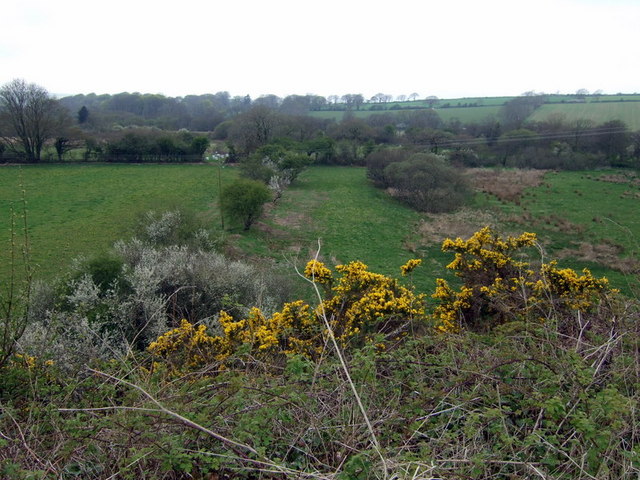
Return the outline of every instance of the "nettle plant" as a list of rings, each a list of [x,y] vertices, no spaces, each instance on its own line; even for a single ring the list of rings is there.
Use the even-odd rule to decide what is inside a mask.
[[[296,354],[311,358],[319,357],[326,348],[329,328],[337,341],[343,348],[374,344],[379,350],[401,340],[416,321],[423,323],[426,319],[424,297],[401,285],[399,281],[390,277],[369,271],[365,264],[357,261],[335,267],[338,277],[320,261],[310,260],[304,271],[304,276],[324,291],[325,297],[316,308],[301,300],[287,303],[280,310],[267,317],[259,308],[252,308],[246,318],[236,319],[223,310],[217,318],[220,326],[218,335],[209,335],[203,325],[196,326],[183,319],[179,327],[160,336],[148,349],[155,358],[162,361],[173,372],[197,368],[214,363],[223,364],[237,353],[248,353],[254,357],[273,358],[278,356]],[[421,260],[411,260],[401,267],[401,274],[406,275],[420,264]]]
[[[595,278],[587,268],[580,274],[569,268],[559,268],[557,262],[541,263],[539,267],[534,267],[528,262],[523,260],[523,249],[536,246],[536,234],[526,232],[519,236],[503,238],[486,226],[466,240],[460,238],[444,240],[442,247],[444,252],[454,252],[455,258],[448,266],[461,281],[461,285],[456,291],[445,279],[438,279],[436,290],[432,297],[440,301],[433,314],[438,331],[455,332],[465,329],[484,331],[509,321],[556,321],[560,330],[566,333],[575,333],[574,329],[583,329],[605,317],[604,310],[610,313],[611,302],[617,295],[617,290],[611,289],[606,278]]]

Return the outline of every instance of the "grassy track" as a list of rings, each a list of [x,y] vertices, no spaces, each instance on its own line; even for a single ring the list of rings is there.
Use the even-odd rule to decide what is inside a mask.
[[[412,234],[421,215],[391,199],[383,192],[373,187],[367,180],[365,168],[317,167],[308,170],[290,187],[278,203],[249,234],[239,240],[243,249],[269,255],[282,262],[294,262],[301,266],[316,253],[319,239],[321,245],[320,256],[330,265],[357,260],[363,261],[374,271],[399,277],[399,267],[411,258],[415,258],[426,252],[412,253],[406,248],[405,242]],[[442,269],[429,266],[416,270],[414,280],[419,288],[431,289],[435,276],[442,274]],[[437,256],[440,249],[434,248]]]

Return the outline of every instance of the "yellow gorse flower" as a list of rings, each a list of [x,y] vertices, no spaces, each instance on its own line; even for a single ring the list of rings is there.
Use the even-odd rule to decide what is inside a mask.
[[[558,269],[556,261],[541,265],[536,271],[527,262],[514,258],[518,250],[535,245],[537,235],[526,232],[517,237],[502,238],[486,226],[466,240],[458,238],[445,240],[442,246],[443,252],[454,252],[454,260],[447,266],[464,282],[458,291],[453,290],[444,279],[438,279],[436,291],[432,296],[440,302],[432,314],[439,332],[456,332],[465,327],[484,329],[511,319],[537,320],[552,316],[560,317],[573,311],[587,312],[595,308],[609,292],[618,293],[609,289],[606,278],[596,279],[587,269],[580,275],[570,268]]]
[[[149,352],[172,365],[172,373],[178,373],[183,370],[197,368],[214,361],[224,362],[242,346],[248,346],[253,355],[299,354],[312,357],[324,348],[327,333],[323,315],[327,318],[335,336],[344,346],[353,341],[364,342],[373,339],[372,333],[393,334],[395,338],[401,337],[403,330],[410,321],[425,318],[423,295],[416,295],[409,289],[400,285],[397,280],[370,271],[364,263],[356,261],[336,266],[335,270],[340,274],[340,278],[334,281],[333,273],[319,261],[312,260],[306,265],[305,275],[316,282],[324,284],[327,297],[315,310],[302,300],[286,303],[281,310],[267,317],[257,308],[251,308],[246,318],[236,320],[223,310],[219,315],[220,335],[208,336],[205,325],[195,326],[182,319],[180,326],[162,335],[148,347]],[[403,266],[408,271],[419,265],[421,260],[412,260]]]
[[[400,267],[401,273],[404,277],[405,276],[410,273],[422,263],[422,259],[410,259],[409,261]]]
[[[314,281],[315,282],[323,284],[328,283],[332,280],[332,275],[331,271],[323,263],[316,260],[312,260],[307,263],[304,273],[305,277]]]

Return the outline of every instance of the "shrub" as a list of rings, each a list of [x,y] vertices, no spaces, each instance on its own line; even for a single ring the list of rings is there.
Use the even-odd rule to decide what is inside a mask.
[[[575,333],[575,329],[596,327],[605,316],[601,310],[608,308],[610,298],[618,292],[610,289],[606,278],[596,279],[586,268],[581,275],[572,270],[559,268],[556,262],[544,263],[534,270],[527,261],[516,259],[522,248],[535,246],[536,236],[532,233],[524,233],[518,237],[508,237],[504,239],[492,231],[489,227],[485,227],[466,240],[460,238],[444,240],[442,247],[443,251],[455,253],[455,259],[446,267],[454,271],[463,283],[456,292],[444,279],[437,279],[437,288],[433,296],[440,302],[434,312],[434,317],[441,331],[454,332],[466,328],[476,331],[484,331],[509,321],[557,322],[559,329],[565,333]]]
[[[261,215],[263,205],[270,199],[270,193],[268,187],[261,182],[248,179],[238,179],[224,188],[222,194],[222,207],[224,214],[243,223],[244,230],[248,230],[253,223]]]
[[[411,326],[417,325],[426,318],[423,296],[417,295],[394,279],[380,274],[369,272],[366,265],[358,261],[336,266],[336,271],[342,275],[338,279],[334,279],[333,273],[320,262],[313,260],[307,264],[304,275],[323,288],[326,297],[316,309],[301,300],[286,303],[281,310],[267,316],[258,308],[249,309],[249,314],[238,320],[224,310],[218,315],[219,335],[209,336],[203,326],[196,327],[185,319],[179,327],[162,335],[149,346],[149,351],[168,364],[171,372],[179,372],[211,363],[233,360],[235,354],[241,351],[255,357],[268,356],[273,359],[279,356],[297,354],[316,359],[325,349],[329,325],[333,335],[342,347],[352,347],[375,343],[378,348],[384,349],[402,340]],[[401,267],[402,274],[406,275],[420,264],[420,260],[411,260]]]
[[[158,247],[173,245],[186,246],[197,249],[210,250],[217,246],[217,239],[212,239],[204,223],[191,211],[180,208],[174,208],[163,212],[149,211],[141,215],[134,229],[135,237],[150,245]]]
[[[269,313],[275,311],[289,295],[291,283],[267,264],[259,266],[231,260],[210,249],[208,237],[200,235],[197,223],[189,222],[177,211],[160,214],[148,213],[139,228],[142,237],[116,243],[112,252],[92,259],[77,259],[73,271],[57,285],[37,283],[34,287],[29,309],[29,327],[21,345],[23,349],[57,357],[70,369],[77,367],[72,358],[82,362],[80,351],[84,350],[97,358],[112,358],[132,348],[142,349],[168,329],[178,326],[181,319],[197,322],[215,323],[214,316],[223,309],[236,316],[245,315],[254,305]]]
[[[450,212],[464,205],[471,196],[472,192],[466,180],[461,173],[449,165],[439,156],[432,154],[414,154],[407,161],[394,162],[385,167],[383,173],[387,180],[390,194],[417,210],[434,213]]]
[[[383,188],[388,188],[390,184],[389,180],[385,174],[386,167],[392,163],[406,160],[410,154],[409,150],[401,148],[385,148],[370,153],[366,158],[367,176],[373,183],[376,187]]]

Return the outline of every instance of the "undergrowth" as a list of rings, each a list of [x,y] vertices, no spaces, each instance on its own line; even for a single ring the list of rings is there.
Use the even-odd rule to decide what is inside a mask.
[[[302,273],[320,295],[316,305],[295,301],[266,314],[254,307],[241,314],[218,313],[217,324],[185,320],[156,338],[145,350],[130,348],[109,359],[85,359],[85,367],[72,372],[62,368],[44,351],[15,354],[0,375],[0,471],[3,478],[170,479],[272,479],[293,478],[326,479],[456,479],[465,478],[632,479],[640,474],[637,416],[640,358],[637,305],[610,288],[603,279],[563,269],[552,263],[525,262],[519,252],[536,244],[531,234],[505,239],[486,229],[469,238],[446,241],[443,248],[456,254],[450,268],[459,274],[462,284],[447,297],[435,294],[437,303],[411,289],[411,270],[422,266],[416,260],[403,265],[400,280],[372,272],[358,261],[330,269],[313,258]],[[453,311],[454,328],[442,328],[442,309]]]

